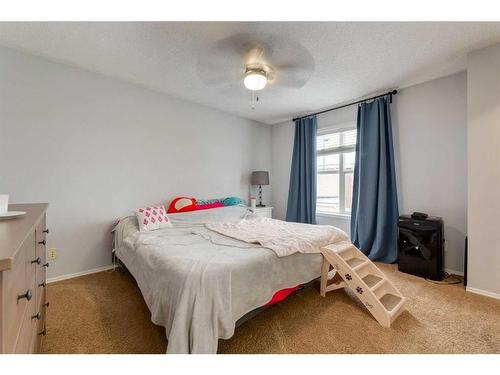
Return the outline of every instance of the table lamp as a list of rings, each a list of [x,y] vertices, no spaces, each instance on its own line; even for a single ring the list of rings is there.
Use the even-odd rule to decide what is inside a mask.
[[[267,171],[253,171],[251,177],[251,184],[254,185],[258,185],[259,187],[259,203],[256,207],[264,207],[266,206],[262,204],[262,185],[269,185],[269,172]]]

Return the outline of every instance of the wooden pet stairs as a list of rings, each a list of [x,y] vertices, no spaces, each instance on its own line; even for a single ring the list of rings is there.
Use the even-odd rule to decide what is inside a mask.
[[[401,294],[383,273],[375,265],[369,258],[365,256],[362,252],[349,242],[344,242],[337,244],[330,245],[321,249],[323,257],[323,263],[321,273],[320,293],[323,297],[330,291],[346,287],[350,288],[357,296],[380,324],[384,327],[390,327],[391,323],[404,311],[406,299]],[[336,273],[342,278],[329,279],[332,273]],[[329,266],[333,267],[332,272]]]

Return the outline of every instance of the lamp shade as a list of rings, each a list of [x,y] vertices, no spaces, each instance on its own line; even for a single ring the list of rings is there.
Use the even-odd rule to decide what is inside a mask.
[[[254,185],[269,185],[269,172],[267,171],[253,171],[251,177],[251,184]]]

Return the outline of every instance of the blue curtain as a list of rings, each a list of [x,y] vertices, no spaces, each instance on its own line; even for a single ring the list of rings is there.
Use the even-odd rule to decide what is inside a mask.
[[[397,261],[397,243],[398,233],[397,226],[399,214],[395,173],[391,118],[390,113],[390,100],[387,96],[368,103],[361,104],[358,109],[356,155],[355,162],[351,219],[351,239],[354,245],[361,249],[370,259],[390,263]]]
[[[287,211],[286,220],[294,222],[316,224],[316,145],[317,119],[314,115],[313,117],[295,120],[295,135],[290,177]]]

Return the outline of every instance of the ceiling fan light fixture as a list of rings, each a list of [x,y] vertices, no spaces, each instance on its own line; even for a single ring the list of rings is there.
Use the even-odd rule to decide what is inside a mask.
[[[267,84],[268,79],[267,74],[264,70],[256,69],[248,69],[245,74],[244,83],[245,87],[250,90],[254,91],[258,91],[264,89]]]

